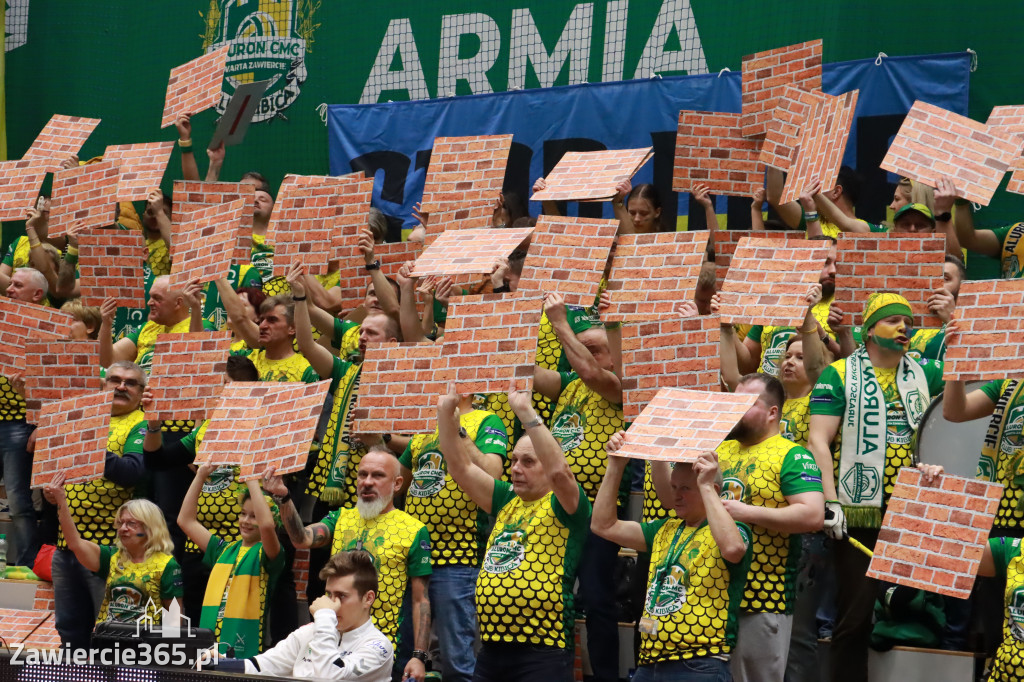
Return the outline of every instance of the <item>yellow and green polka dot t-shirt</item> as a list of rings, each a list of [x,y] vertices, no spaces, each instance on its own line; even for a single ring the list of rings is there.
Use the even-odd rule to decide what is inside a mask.
[[[591,501],[596,497],[607,465],[605,447],[610,437],[623,428],[625,424],[621,405],[615,405],[590,388],[573,373],[561,373],[562,390],[549,421],[551,434],[559,441],[568,462],[578,481]]]
[[[82,538],[100,544],[113,545],[116,540],[115,513],[120,506],[132,498],[134,488],[122,486],[102,477],[93,481],[66,485],[65,489],[70,514]],[[111,417],[106,449],[119,457],[126,455],[143,457],[143,443],[146,432],[146,423],[144,414],[140,409],[124,415]],[[58,533],[58,548],[67,548],[63,533]]]
[[[358,354],[359,348],[359,340],[361,332],[361,324],[350,320],[345,320],[336,318],[334,322],[334,329],[332,339],[332,347],[339,349],[339,356],[344,359],[349,359]]]
[[[176,333],[188,333],[190,328],[190,319],[186,318],[172,326],[165,326],[149,320],[144,323],[141,328],[125,336],[135,344],[137,352],[135,362],[149,375],[154,359],[154,348],[159,334]]]
[[[643,491],[644,495],[641,518],[645,522],[649,522],[661,519],[678,518],[674,510],[663,505],[657,494],[653,481],[651,463],[650,461],[644,461],[644,484]]]
[[[783,406],[782,415],[780,422],[780,432],[782,436],[806,448],[809,436],[810,400],[810,394],[799,398],[786,400]]]
[[[398,633],[401,620],[401,609],[411,577],[429,576],[432,572],[430,534],[424,524],[400,510],[393,509],[373,519],[363,520],[356,508],[334,510],[320,521],[328,527],[332,536],[331,553],[360,549],[370,553],[378,573],[380,588],[371,611],[375,626],[398,648]]]
[[[228,542],[239,540],[238,517],[240,509],[237,496],[246,488],[238,479],[240,467],[233,465],[220,466],[210,474],[203,486],[198,499],[196,517],[200,524],[212,533]],[[180,444],[195,455],[202,446],[202,441],[210,420],[206,420],[197,428],[181,439]],[[190,539],[186,539],[185,552],[203,554],[198,546]]]
[[[897,368],[884,369],[874,368],[875,377],[881,387],[886,404],[886,421],[887,425],[883,501],[883,505],[887,504],[900,469],[906,466],[914,466],[913,453],[916,434],[910,426],[898,391],[896,379]],[[810,415],[843,416],[846,406],[844,381],[846,368],[846,358],[835,362],[824,370],[811,394],[810,403]],[[930,396],[937,396],[944,388],[941,363],[934,361],[917,361],[923,369],[927,379]],[[842,432],[842,421],[833,446],[833,461],[837,487],[843,483],[838,479]],[[856,516],[847,513],[847,522],[856,527]]]
[[[353,413],[361,377],[361,365],[334,358],[331,381],[332,408],[328,423],[307,488],[307,493],[318,497],[335,506],[352,506],[356,498],[357,471],[359,463],[367,451],[366,445],[352,434]],[[329,479],[343,483],[343,489],[332,486],[328,489]]]
[[[1024,396],[1019,396],[1016,400],[1007,403],[1003,412],[1002,429],[1002,437],[997,445],[998,451],[997,461],[993,462],[987,457],[980,457],[978,476],[1002,484],[1004,488],[994,524],[996,528],[1019,528],[1024,520],[1024,511],[1021,500],[1024,492],[1015,475],[1021,459],[1024,455]],[[1007,392],[1006,400],[1011,401],[1014,384],[1009,380],[996,380],[986,384],[980,388],[993,403],[998,403],[1003,394]],[[998,434],[992,433],[990,438],[995,439]]]
[[[481,641],[498,643],[517,643],[572,648],[575,612],[573,590],[583,545],[589,529],[591,505],[581,487],[578,507],[571,515],[563,509],[553,492],[529,503],[513,493],[511,484],[496,480],[492,498],[492,510],[497,516],[477,578],[475,600]]]
[[[0,375],[0,421],[23,421],[26,417],[26,404],[23,398],[15,391],[13,386],[7,376]]]
[[[459,565],[478,566],[484,539],[482,535],[488,517],[454,481],[447,471],[444,456],[440,449],[437,429],[431,434],[420,434],[413,437],[399,461],[403,467],[412,471],[412,480],[406,496],[405,511],[425,524],[431,533],[433,566]],[[507,455],[508,440],[505,426],[497,416],[487,411],[475,410],[460,416],[460,424],[477,448],[484,454],[497,454],[503,461]]]
[[[746,336],[761,345],[761,357],[759,362],[758,371],[773,376],[778,377],[787,342],[792,335],[796,333],[796,329],[791,327],[752,325]],[[826,332],[834,338],[834,335],[828,324],[828,316],[832,298],[818,302],[812,310],[812,314]]]
[[[153,276],[157,277],[171,274],[171,261],[169,249],[165,241],[161,238],[152,239],[147,237],[145,240],[148,252],[146,261]]]
[[[657,628],[653,634],[642,633],[639,660],[640,665],[667,661],[728,654],[736,640],[739,608],[751,555],[750,528],[740,523],[736,524],[747,546],[747,553],[741,562],[732,565],[723,558],[706,520],[696,527],[688,526],[679,518],[659,520],[641,525],[651,557],[643,616],[656,622]]]
[[[100,569],[94,574],[106,580],[105,596],[97,618],[96,623],[111,622],[133,624],[146,615],[157,625],[161,622],[162,601],[183,597],[183,584],[180,566],[170,553],[154,552],[141,563],[134,563],[115,546],[100,545]]]
[[[1003,639],[996,653],[988,682],[1017,682],[1024,679],[1024,561],[1021,556],[1021,539],[1002,537],[989,539],[989,545],[992,552],[997,578],[1005,578],[1004,603]]]
[[[806,449],[776,434],[753,446],[745,447],[735,440],[727,440],[717,449],[724,480],[722,497],[761,507],[778,508],[787,506],[786,497],[807,492],[822,492],[821,473],[811,453]],[[801,544],[799,536],[772,530],[755,525],[753,529],[753,553],[741,607],[745,613],[791,613],[794,605],[794,586]]]
[[[249,358],[255,365],[259,374],[259,381],[287,382],[291,381],[309,383],[314,383],[320,379],[303,355],[295,353],[283,359],[268,359],[264,348],[238,353]]]

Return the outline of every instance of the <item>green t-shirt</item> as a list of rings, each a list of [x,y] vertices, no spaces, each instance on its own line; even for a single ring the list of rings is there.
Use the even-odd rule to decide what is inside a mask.
[[[899,395],[896,380],[897,368],[885,369],[874,368],[876,378],[882,390],[886,405],[886,444],[883,505],[887,503],[900,469],[906,466],[914,466],[913,452],[916,433],[909,425],[905,409]],[[845,392],[846,358],[833,363],[822,372],[810,398],[810,415],[843,416],[847,406]],[[917,360],[918,364],[923,368],[929,392],[929,400],[944,390],[943,363],[934,360]],[[838,477],[842,435],[842,422],[833,447],[834,476]]]
[[[529,503],[516,495],[508,482],[496,481],[492,495],[492,512],[496,517],[477,579],[475,597],[480,636],[483,642],[513,643],[572,648],[575,613],[573,593],[582,548],[587,537],[592,506],[580,486],[578,507],[571,515],[561,506],[553,492]]]
[[[823,234],[835,239],[843,232],[838,226],[822,218],[820,222]],[[889,227],[883,224],[874,224],[864,220],[858,219],[859,221],[867,225],[870,233],[884,233],[889,232]],[[798,225],[796,229],[807,232],[806,213],[801,204],[801,217]]]
[[[1006,279],[1019,278],[1024,276],[1024,245],[1021,238],[1024,234],[1024,222],[1019,222],[1012,225],[997,228],[992,230],[1002,246],[1000,256],[1002,277]]]
[[[180,566],[171,555],[155,551],[141,563],[135,563],[120,555],[120,550],[115,546],[100,544],[99,570],[94,574],[106,581],[105,596],[96,623],[105,622],[134,623],[147,616],[151,618],[153,623],[160,623],[162,601],[183,597],[183,584]],[[152,610],[146,607],[152,602]]]
[[[640,524],[651,557],[643,614],[645,618],[657,621],[658,626],[653,634],[641,633],[639,665],[707,656],[727,655],[736,641],[740,604],[752,552],[751,528],[742,523],[735,523],[748,549],[740,562],[733,564],[723,558],[706,520],[695,528],[687,527],[682,519],[664,519]]]
[[[434,566],[457,565],[477,566],[488,517],[455,482],[447,471],[444,455],[440,449],[438,431],[413,436],[399,460],[401,465],[412,472],[412,479],[406,498],[405,511],[425,524],[431,533]],[[508,438],[504,424],[495,414],[481,410],[474,410],[460,416],[459,423],[481,453],[498,455],[504,463],[507,456]]]
[[[1024,521],[1024,508],[1021,508],[1024,490],[1017,481],[1016,472],[1019,460],[1024,454],[1024,392],[1015,399],[1004,406],[1001,428],[1001,438],[998,432],[990,432],[986,434],[986,441],[991,440],[997,452],[996,462],[983,454],[978,464],[978,476],[1002,484],[1004,488],[993,527],[1019,529]],[[1011,380],[995,380],[985,384],[980,389],[993,404],[998,404],[1004,393],[1008,393],[1005,400],[1009,401],[1012,397]]]

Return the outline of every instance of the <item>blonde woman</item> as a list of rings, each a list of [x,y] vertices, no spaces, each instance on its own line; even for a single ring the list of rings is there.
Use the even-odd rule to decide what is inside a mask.
[[[84,567],[106,581],[105,593],[96,622],[136,623],[142,616],[148,616],[154,625],[161,622],[161,612],[155,605],[159,604],[166,609],[176,600],[181,607],[182,585],[180,566],[171,555],[173,545],[162,512],[154,503],[144,499],[130,500],[119,507],[115,515],[116,538],[113,546],[99,544],[82,538],[68,508],[64,487],[65,473],[59,472],[44,490],[47,499],[58,507],[59,522],[67,545]]]

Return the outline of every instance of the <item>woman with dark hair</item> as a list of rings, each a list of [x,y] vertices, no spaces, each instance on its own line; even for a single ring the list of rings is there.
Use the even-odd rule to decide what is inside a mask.
[[[662,210],[662,205],[660,195],[654,185],[646,183],[633,187],[628,179],[619,185],[620,192],[612,202],[616,218],[620,221],[619,234],[642,233],[651,233],[660,231],[660,222]]]

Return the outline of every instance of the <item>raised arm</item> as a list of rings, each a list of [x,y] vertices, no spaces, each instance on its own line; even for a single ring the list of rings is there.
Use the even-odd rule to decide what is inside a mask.
[[[117,308],[117,301],[113,299],[106,299],[101,306],[101,325],[98,333],[99,347],[99,358],[101,367],[109,367],[114,361],[135,361],[137,350],[135,343],[129,338],[123,338],[115,343],[113,341],[113,332],[112,327]]]
[[[326,524],[318,522],[305,526],[290,496],[289,492],[280,476],[275,475],[275,467],[268,467],[264,474],[262,488],[278,500],[282,522],[290,540],[296,549],[325,547],[331,543],[331,532]]]
[[[709,189],[706,184],[699,184],[694,187],[692,194],[694,198],[702,207],[704,211],[707,229],[712,233],[718,229],[718,225],[717,218],[714,207],[714,202]]]
[[[943,395],[943,416],[946,420],[956,423],[969,421],[991,415],[996,405],[986,393],[979,389],[966,393],[966,382],[946,380]]]
[[[147,212],[152,216],[157,228],[160,237],[165,243],[169,251],[172,251],[172,224],[170,219],[163,209],[164,199],[163,192],[158,188],[153,188],[149,193],[147,197]]]
[[[765,201],[765,196],[766,192],[764,187],[758,187],[754,192],[752,196],[751,207],[751,231],[765,231],[762,207]]]
[[[820,181],[808,192],[813,192],[813,202],[821,216],[838,226],[843,232],[856,232],[865,233],[870,231],[868,224],[854,217],[849,216],[843,212],[826,196],[821,191]]]
[[[565,511],[570,514],[576,513],[579,503],[580,488],[565,458],[562,448],[533,408],[531,391],[525,390],[517,390],[515,384],[511,382],[508,392],[509,403],[531,441],[538,459],[549,478],[554,494]]]
[[[198,168],[193,151],[191,134],[192,130],[190,120],[191,114],[182,114],[177,117],[175,124],[179,137],[178,144],[181,155],[182,172],[184,180],[195,181],[200,180]]]
[[[373,232],[367,227],[360,229],[357,245],[362,254],[380,306],[384,313],[397,320],[399,319],[399,300],[393,287],[381,270],[378,262],[376,267],[372,267],[376,262],[374,248]]]
[[[734,520],[730,515],[720,495],[721,491],[715,484],[719,469],[717,454],[713,451],[704,453],[693,463],[693,470],[696,475],[698,489],[704,506],[709,529],[725,560],[734,564],[740,562],[746,553],[747,545],[739,531]]]
[[[231,324],[232,331],[250,347],[256,349],[259,345],[259,326],[246,315],[245,307],[237,293],[226,279],[221,278],[214,281],[222,304]]]
[[[799,330],[802,342],[803,363],[808,382],[813,387],[820,375],[828,365],[822,338],[824,331],[814,316],[813,311],[815,306],[822,300],[822,288],[820,283],[815,283],[805,299],[808,305],[807,311],[803,324]]]
[[[280,542],[277,535],[275,522],[272,511],[268,505],[258,481],[251,478],[246,484],[253,504],[253,509],[259,528],[264,554],[271,560],[277,557],[280,552]]]
[[[403,340],[407,342],[422,342],[425,338],[416,305],[416,281],[410,276],[414,261],[409,261],[401,266],[397,275],[397,279],[400,289],[400,310],[399,321]]]
[[[556,201],[542,201],[542,215],[560,216],[560,212]],[[624,192],[621,184],[616,188],[617,192],[616,199],[619,200],[619,207],[615,208],[616,212],[616,217],[620,217],[619,215],[618,208],[623,206],[621,198],[626,196],[630,189],[626,180],[627,185]],[[541,177],[536,180],[533,186],[533,193],[541,191],[547,187],[545,178]],[[620,225],[620,234],[624,233]],[[632,221],[629,219],[629,225],[632,226]],[[612,205],[615,206],[614,200]],[[628,213],[626,215],[628,219]]]
[[[548,293],[544,299],[544,310],[571,366],[588,387],[601,395],[610,402],[616,404],[622,404],[622,391],[619,377],[612,372],[600,366],[589,349],[579,341],[568,322],[564,301],[559,294]]]
[[[189,332],[194,333],[203,332],[205,328],[204,324],[202,294],[202,286],[198,280],[189,281],[182,289],[183,297],[189,308],[190,316],[190,321]]]
[[[491,513],[495,479],[491,474],[475,462],[467,445],[469,440],[461,436],[458,409],[460,397],[455,391],[454,384],[449,384],[447,393],[438,398],[437,419],[440,449],[443,454],[450,474],[458,486],[486,513]]]
[[[738,358],[738,348],[742,348],[743,344],[738,339],[733,324],[720,324],[720,369],[721,377],[729,391],[734,391],[742,375],[739,369]]]
[[[212,535],[209,530],[200,523],[197,518],[198,500],[205,482],[216,467],[205,464],[199,467],[193,480],[182,502],[177,521],[179,528],[205,553]]]
[[[649,550],[640,523],[619,519],[617,515],[617,497],[622,477],[629,460],[615,454],[621,447],[625,437],[625,431],[619,431],[611,437],[606,445],[607,459],[606,471],[593,506],[591,521],[591,530],[596,534],[616,544],[641,552]]]
[[[766,196],[769,203],[778,214],[785,224],[794,229],[799,227],[802,216],[802,211],[800,206],[797,202],[779,203],[783,192],[785,178],[782,171],[771,167],[767,167],[766,178]]]
[[[218,181],[226,154],[226,149],[223,139],[216,148],[208,148],[207,153],[209,164],[207,174],[205,178],[207,182]]]
[[[946,234],[946,250],[947,254],[963,259],[960,241],[952,219],[947,219],[946,216],[951,214],[958,195],[955,185],[952,179],[946,176],[940,177],[934,192],[934,213],[936,220],[936,233]],[[969,207],[964,205],[962,209],[966,212]]]
[[[70,513],[67,502],[64,486],[65,472],[58,472],[51,481],[44,489],[44,494],[48,501],[57,506],[59,523],[68,547],[87,570],[94,572],[98,571],[100,567],[100,549],[98,544],[82,538]]]
[[[299,350],[320,377],[330,377],[333,373],[335,356],[328,350],[316,342],[313,337],[308,305],[303,281],[304,277],[304,266],[297,264],[293,264],[287,274],[287,279],[292,291],[294,303],[294,315],[295,337]]]

